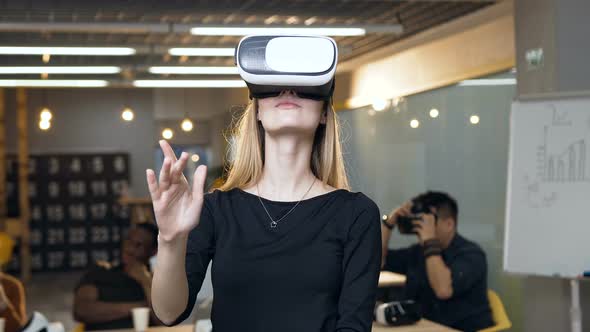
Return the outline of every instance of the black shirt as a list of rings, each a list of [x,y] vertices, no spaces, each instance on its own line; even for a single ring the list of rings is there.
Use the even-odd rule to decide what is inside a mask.
[[[424,317],[428,319],[462,331],[474,331],[492,326],[493,322],[487,296],[487,266],[485,253],[478,245],[456,234],[449,247],[444,250],[442,256],[445,263],[451,271],[453,294],[449,300],[438,300],[428,281],[426,268],[421,246],[417,245],[402,249],[388,251],[384,270],[405,274],[407,278],[405,290],[407,299],[413,299],[421,304]]]
[[[90,268],[88,272],[82,277],[75,290],[84,285],[92,285],[96,287],[98,291],[98,301],[118,303],[127,302],[147,302],[143,288],[137,281],[127,275],[124,271],[122,265],[116,265],[112,267],[104,265],[97,265]],[[85,330],[95,330],[118,329],[132,328],[133,324],[130,312],[128,317],[108,322],[96,323],[85,323]]]
[[[376,204],[362,193],[354,193],[341,189],[303,200],[276,228],[270,228],[270,221],[257,196],[237,188],[225,192],[217,190],[206,194],[200,223],[190,234],[187,247],[186,267],[189,290],[189,305],[174,324],[181,322],[190,314],[210,260],[212,260],[212,280],[214,295],[211,318],[215,332],[247,331],[252,332],[321,332],[347,331],[370,332],[378,280],[380,260],[380,216]],[[279,219],[297,203],[262,199],[273,219]]]

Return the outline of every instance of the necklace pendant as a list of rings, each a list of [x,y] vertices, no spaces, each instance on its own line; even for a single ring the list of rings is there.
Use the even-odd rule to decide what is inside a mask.
[[[276,221],[272,221],[270,224],[271,228],[276,228],[278,224]]]

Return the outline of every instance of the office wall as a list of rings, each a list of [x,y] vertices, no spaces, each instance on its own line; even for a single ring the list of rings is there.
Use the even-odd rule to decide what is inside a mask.
[[[489,287],[498,291],[504,302],[514,325],[514,331],[522,331],[524,320],[521,278],[507,275],[502,272],[502,257],[504,226],[504,217],[510,105],[515,93],[515,85],[500,86],[468,87],[453,85],[447,87],[410,96],[395,109],[382,112],[372,112],[370,108],[339,112],[338,116],[343,121],[344,143],[347,167],[353,190],[363,192],[376,201],[382,213],[387,214],[395,207],[419,193],[429,189],[447,191],[458,200],[460,212],[459,219],[459,232],[482,245],[487,255],[489,270]],[[415,242],[415,237],[395,234],[390,241],[390,247],[404,246]],[[471,115],[478,115],[481,121],[476,125],[470,124]],[[512,73],[503,73],[489,78],[502,78],[513,77]],[[439,112],[438,118],[430,118],[429,113],[435,107]],[[418,120],[420,124],[415,130],[409,126],[412,119]]]

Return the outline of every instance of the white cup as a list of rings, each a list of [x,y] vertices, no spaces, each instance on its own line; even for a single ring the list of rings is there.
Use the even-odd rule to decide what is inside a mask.
[[[150,310],[149,308],[145,307],[139,307],[137,308],[133,308],[132,311],[132,316],[133,320],[134,328],[136,332],[145,332],[147,329],[149,324]]]
[[[0,332],[4,332],[5,330],[5,318],[0,318]]]

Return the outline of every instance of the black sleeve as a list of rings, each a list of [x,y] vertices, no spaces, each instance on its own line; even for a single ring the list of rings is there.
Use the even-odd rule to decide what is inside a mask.
[[[411,260],[414,249],[413,247],[408,247],[406,248],[396,249],[392,250],[388,250],[386,260],[384,266],[384,270],[402,274],[407,274],[408,267]]]
[[[81,278],[77,284],[74,289],[75,293],[81,286],[88,285],[96,285],[97,281],[101,279],[102,275],[106,272],[105,268],[96,263],[93,263],[84,274]]]
[[[451,272],[453,296],[458,296],[467,291],[471,290],[475,283],[481,280],[487,272],[487,266],[485,254],[482,251],[470,250],[462,253],[457,256],[448,267]]]
[[[381,254],[381,242],[380,213],[375,203],[369,200],[370,204],[364,207],[356,217],[348,233],[348,239],[344,249],[343,264],[343,279],[339,302],[339,316],[336,326],[336,332],[367,332],[371,331],[380,268]]]
[[[188,318],[192,310],[206,274],[207,268],[214,255],[215,247],[214,219],[210,205],[208,201],[211,194],[207,193],[205,196],[200,218],[199,225],[191,231],[187,242],[186,261],[185,262],[189,293],[187,306],[184,311],[171,325],[176,325]]]

